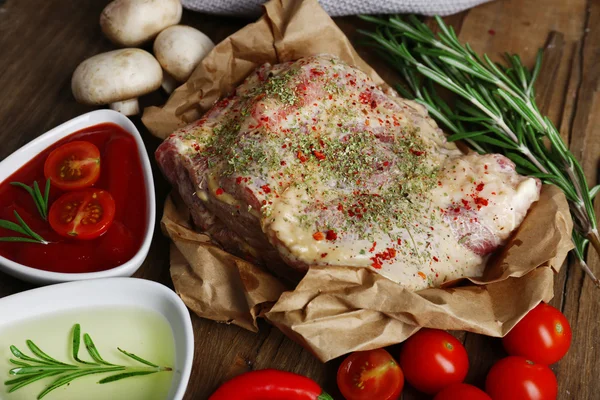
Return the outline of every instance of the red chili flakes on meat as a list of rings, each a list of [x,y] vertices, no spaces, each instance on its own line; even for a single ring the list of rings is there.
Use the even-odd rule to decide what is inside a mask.
[[[323,253],[319,256],[321,256],[321,258],[325,258],[328,254],[329,253]]]
[[[286,161],[282,160],[280,163],[281,166],[285,166],[286,165]]]
[[[267,194],[271,192],[271,190],[269,186],[270,185],[264,185],[262,186],[261,187],[261,188],[265,194]]]
[[[482,206],[487,206],[488,204],[488,200],[484,198],[480,197],[475,197],[474,199],[475,203],[479,206],[479,208]]]
[[[371,100],[371,93],[367,91],[365,92],[361,92],[359,95],[359,101],[363,104],[368,104]]]
[[[324,75],[324,71],[319,70],[315,68],[313,68],[310,70],[311,74],[318,76],[320,76]]]
[[[337,234],[336,232],[332,230],[328,230],[326,234],[326,239],[329,241],[333,241],[337,239]]]
[[[375,248],[376,248],[377,242],[373,242],[372,246],[369,250],[369,252],[372,252],[370,253],[374,252]]]
[[[345,211],[344,210],[344,208],[342,204],[340,202],[337,207],[337,210],[341,212]]]
[[[426,280],[427,277],[426,276],[423,272],[419,271],[418,274],[423,280]]]
[[[411,148],[409,151],[414,155],[416,156],[420,156],[424,154],[426,152],[417,150]]]
[[[194,150],[198,152],[200,151],[200,147],[197,143],[193,143],[191,146]]]
[[[242,183],[243,179],[242,177],[237,177],[236,180],[236,184],[240,185]]]
[[[384,161],[383,164],[384,167],[390,166],[388,165],[390,164],[389,161]]]
[[[465,209],[470,210],[471,208],[471,207],[468,200],[462,199],[461,201]]]
[[[307,161],[307,157],[300,151],[297,152],[297,158],[301,161],[299,162],[303,163]]]
[[[374,262],[371,265],[372,267],[376,269],[380,269],[382,268],[382,264],[375,258],[372,258],[370,259]]]
[[[216,195],[219,196],[223,194],[224,194],[224,190],[223,189],[219,187],[215,192]]]
[[[485,185],[483,184],[485,183],[480,183],[476,186],[476,190],[480,192],[481,191],[483,190]]]
[[[439,259],[438,258],[434,256],[433,259],[435,262],[439,262]]]
[[[319,231],[313,234],[313,239],[317,241],[321,241],[325,239],[325,235],[321,232]]]
[[[373,109],[377,108],[377,102],[374,100],[372,100],[370,106],[371,104],[371,108]]]
[[[313,150],[312,152],[315,157],[320,160],[325,160],[326,158],[325,154],[319,151]]]

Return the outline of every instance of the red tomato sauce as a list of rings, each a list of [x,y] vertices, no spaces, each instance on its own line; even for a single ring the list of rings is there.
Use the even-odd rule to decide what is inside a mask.
[[[0,184],[0,219],[16,222],[14,214],[15,209],[33,231],[42,236],[49,244],[13,242],[0,242],[0,255],[18,263],[42,270],[67,273],[81,273],[102,271],[116,267],[130,260],[140,248],[145,235],[147,206],[146,191],[143,172],[137,145],[133,137],[117,125],[108,123],[94,126],[76,132],[56,143],[39,154]],[[89,141],[97,146],[101,155],[101,170],[99,179],[93,187],[109,191],[114,199],[116,207],[115,219],[108,231],[98,238],[90,240],[79,240],[63,237],[53,231],[48,222],[41,217],[37,210],[33,199],[24,189],[11,185],[10,182],[21,182],[30,186],[37,180],[43,193],[46,182],[44,174],[44,163],[50,152],[61,145],[76,140]],[[52,185],[49,197],[49,208],[64,192]],[[0,228],[0,236],[20,236],[15,232]]]

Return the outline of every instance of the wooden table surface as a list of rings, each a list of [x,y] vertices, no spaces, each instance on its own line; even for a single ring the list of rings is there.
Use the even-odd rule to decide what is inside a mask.
[[[591,186],[598,181],[600,145],[600,0],[498,0],[446,19],[454,26],[462,41],[468,41],[478,52],[486,52],[498,59],[504,51],[519,53],[527,64],[531,65],[538,48],[548,44],[545,61],[537,89],[540,106],[560,128],[562,135],[583,164]],[[114,48],[101,34],[97,19],[108,0],[0,0],[0,161],[35,137],[65,121],[93,109],[76,103],[70,91],[71,74],[83,59]],[[335,386],[335,373],[340,360],[322,364],[276,329],[265,323],[260,323],[260,332],[255,334],[236,327],[201,319],[193,316],[196,346],[194,367],[185,399],[205,400],[221,382],[243,371],[271,367],[297,372],[315,379],[337,397],[341,398]],[[559,399],[600,399],[600,381],[597,376],[600,365],[600,293],[575,265],[566,264],[556,278],[553,305],[563,310],[572,325],[574,334],[571,349],[565,358],[552,367],[559,381]],[[456,332],[468,349],[471,365],[467,382],[482,386],[487,372],[493,362],[504,355],[499,340],[477,335]],[[168,242],[157,227],[149,256],[136,276],[172,285],[169,274]],[[197,27],[217,42],[246,24],[248,20],[208,16],[185,11],[182,23]],[[0,273],[0,297],[30,289],[30,285]],[[352,40],[358,38],[355,30],[361,23],[356,17],[348,17],[335,20]],[[170,188],[154,164],[157,201],[161,205]],[[150,135],[137,118],[133,119],[143,136],[150,155],[160,142]],[[392,84],[396,78],[380,67],[374,56],[358,46],[359,51]],[[159,93],[143,98],[144,104],[160,104],[167,99]],[[600,258],[591,252],[587,261],[600,277]],[[404,392],[403,399],[426,399],[408,387]]]

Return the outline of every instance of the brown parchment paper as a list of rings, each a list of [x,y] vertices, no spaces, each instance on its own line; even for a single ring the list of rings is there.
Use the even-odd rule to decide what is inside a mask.
[[[523,223],[507,244],[489,262],[483,277],[452,282],[454,286],[413,292],[369,270],[346,267],[312,267],[296,287],[289,287],[264,269],[225,252],[206,235],[194,230],[187,209],[175,193],[166,202],[161,223],[164,231],[173,241],[171,248],[171,274],[176,290],[188,307],[201,317],[234,324],[253,331],[257,330],[256,318],[264,317],[323,361],[354,351],[381,347],[401,342],[422,327],[462,330],[502,337],[531,309],[541,301],[549,301],[553,295],[553,274],[558,271],[572,245],[570,238],[572,223],[567,202],[561,191],[554,186],[543,186],[540,200],[533,205]],[[163,138],[177,128],[197,119],[219,98],[232,90],[254,69],[265,62],[278,63],[320,53],[334,54],[365,71],[378,84],[386,86],[377,73],[359,57],[347,39],[316,1],[271,0],[265,7],[265,16],[219,43],[193,73],[188,82],[177,89],[162,108],[152,107],[145,110],[143,121],[152,133]]]

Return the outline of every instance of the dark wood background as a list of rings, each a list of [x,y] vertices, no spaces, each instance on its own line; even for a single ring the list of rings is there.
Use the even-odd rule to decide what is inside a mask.
[[[545,62],[537,87],[540,106],[558,125],[565,140],[583,164],[590,184],[597,184],[600,148],[600,0],[498,0],[445,19],[456,28],[462,41],[468,41],[478,52],[486,52],[498,60],[505,51],[518,52],[530,66],[539,47],[547,46]],[[0,160],[35,137],[69,119],[92,109],[74,102],[70,88],[71,73],[83,59],[114,48],[101,34],[97,19],[108,0],[0,0]],[[200,319],[194,316],[196,347],[194,368],[185,399],[205,399],[225,380],[243,371],[270,367],[292,371],[312,377],[340,399],[335,383],[335,373],[340,360],[322,364],[276,329],[262,322],[258,335],[235,327]],[[553,305],[562,309],[571,323],[574,333],[572,347],[567,356],[553,367],[559,380],[559,399],[600,399],[600,381],[597,376],[600,365],[600,293],[575,265],[566,264],[556,278]],[[456,332],[468,349],[471,365],[467,382],[482,386],[489,367],[504,354],[498,339]],[[171,286],[168,261],[168,242],[157,227],[148,258],[136,276],[158,281]],[[208,16],[185,11],[182,23],[197,27],[217,42],[246,24],[248,20]],[[0,297],[28,289],[30,285],[0,273]],[[348,17],[335,20],[353,41],[357,37],[355,29],[362,24],[356,17]],[[365,49],[358,47],[359,51],[391,84],[396,79]],[[154,164],[158,207],[170,189]],[[160,142],[149,135],[137,118],[132,118],[143,135],[150,155]],[[159,104],[167,100],[160,93],[143,98],[143,104]],[[587,261],[600,276],[600,260],[596,254],[590,254]],[[425,399],[408,387],[404,392],[403,399]]]

